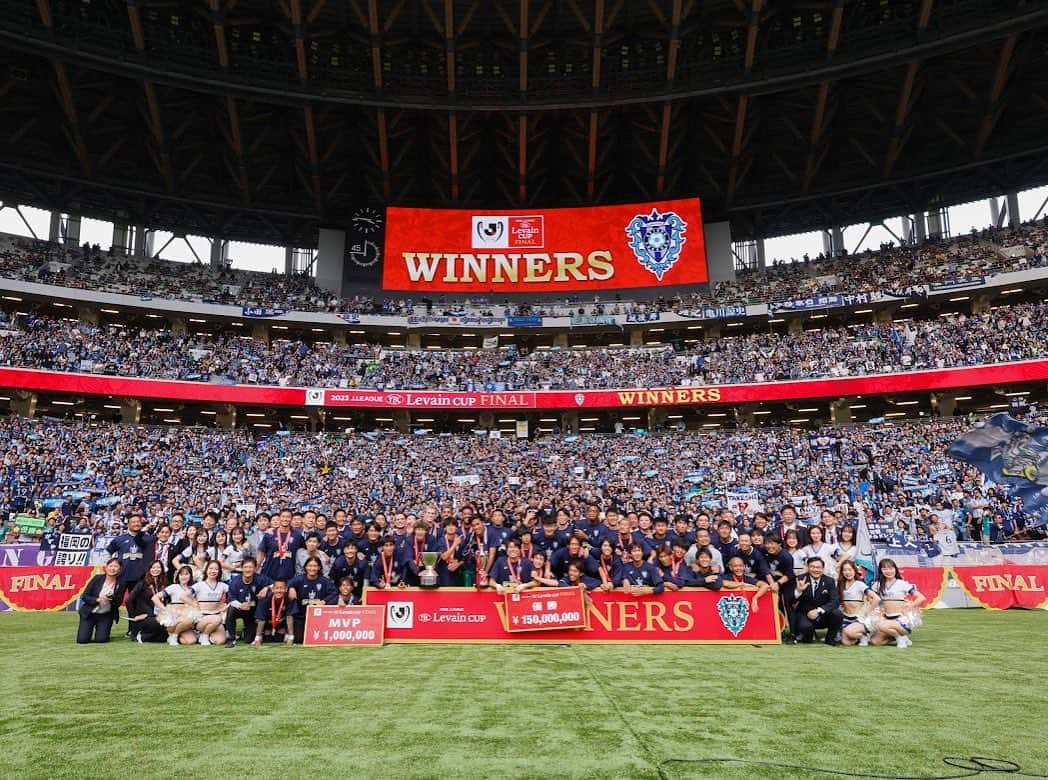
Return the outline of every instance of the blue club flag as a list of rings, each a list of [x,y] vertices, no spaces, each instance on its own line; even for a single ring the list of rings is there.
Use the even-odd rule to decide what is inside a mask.
[[[1006,487],[1010,499],[1022,499],[1023,508],[1029,515],[1038,517],[1040,523],[1048,522],[1048,426],[1036,426],[1016,420],[1004,413],[999,413],[959,437],[946,451],[949,456],[978,468],[985,478]]]

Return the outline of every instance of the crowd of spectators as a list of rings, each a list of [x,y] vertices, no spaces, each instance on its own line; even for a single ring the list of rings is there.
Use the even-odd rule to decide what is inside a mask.
[[[1022,534],[1033,520],[974,469],[946,457],[946,449],[972,422],[956,419],[808,431],[779,429],[601,436],[541,436],[531,440],[476,436],[409,436],[373,433],[267,435],[258,439],[247,432],[194,428],[99,425],[8,417],[0,419],[0,450],[3,460],[0,512],[10,530],[18,513],[51,512],[53,523],[101,534],[119,533],[129,513],[141,513],[148,522],[163,521],[180,512],[192,523],[212,511],[220,522],[286,507],[312,508],[329,516],[339,508],[369,521],[423,516],[429,509],[471,507],[486,517],[500,509],[514,523],[537,511],[576,520],[592,505],[672,520],[681,513],[691,519],[727,506],[741,515],[762,512],[774,523],[783,505],[795,505],[803,522],[818,522],[826,509],[844,521],[865,517],[874,538],[902,544],[933,533],[932,523],[955,530],[958,538],[999,542]],[[731,503],[743,494],[747,509]],[[651,534],[650,522],[640,532]]]
[[[99,326],[28,315],[8,315],[0,321],[0,365],[137,377],[275,385],[384,389],[494,390],[639,388],[738,383],[843,376],[989,364],[1044,357],[1048,336],[1048,303],[1017,305],[971,316],[961,314],[924,321],[817,329],[790,334],[769,332],[717,338],[676,350],[673,346],[605,349],[544,349],[526,353],[513,347],[487,350],[396,350],[373,345],[278,340],[268,343],[246,337],[178,333],[110,325]]]
[[[12,237],[0,238],[0,276],[63,286],[155,298],[279,308],[304,311],[397,316],[421,314],[496,316],[538,315],[551,316],[638,314],[653,311],[686,311],[702,305],[754,304],[835,293],[873,292],[990,275],[1044,265],[1048,242],[1048,218],[1017,228],[990,229],[952,238],[932,239],[917,245],[886,245],[854,255],[804,257],[772,262],[769,268],[740,272],[734,282],[717,282],[705,291],[631,301],[573,296],[565,299],[523,303],[479,297],[459,298],[440,295],[429,299],[377,297],[364,293],[344,299],[320,288],[310,276],[248,271],[227,267],[123,256],[89,246],[70,248],[42,241]]]

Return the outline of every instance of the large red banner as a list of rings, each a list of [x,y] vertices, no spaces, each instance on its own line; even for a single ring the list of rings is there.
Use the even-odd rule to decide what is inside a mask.
[[[424,590],[410,588],[393,591],[368,589],[365,594],[366,603],[386,607],[386,642],[393,643],[477,643],[520,641],[534,643],[722,643],[775,644],[780,642],[780,624],[773,594],[766,594],[758,601],[759,611],[752,609],[753,592],[685,590],[648,596],[636,596],[616,591],[606,593],[598,591],[587,594],[588,629],[553,629],[536,633],[515,633],[511,631],[502,594],[466,588],[447,588]]]
[[[315,406],[396,409],[465,409],[518,410],[624,408],[752,403],[956,389],[993,385],[1004,385],[1048,380],[1048,359],[1011,363],[842,378],[709,386],[611,390],[467,392],[398,390],[392,391],[239,385],[218,385],[185,381],[156,380],[0,367],[0,387],[73,394],[189,401],[204,403],[259,404],[290,407]]]
[[[987,608],[1001,610],[1017,607],[1035,609],[1048,605],[1048,593],[1045,588],[1048,581],[1048,566],[1007,565],[1009,566],[995,566],[952,567],[952,574],[970,598]]]
[[[656,287],[704,283],[708,278],[701,210],[698,198],[613,206],[535,210],[488,210],[388,208],[383,267],[383,289],[428,292],[469,292],[516,293],[532,291],[580,291]]]
[[[303,644],[312,646],[343,645],[379,646],[383,644],[385,610],[378,606],[325,606],[307,606]]]
[[[0,599],[11,609],[23,611],[56,611],[64,609],[81,595],[96,570],[93,566],[64,567],[44,566],[0,567]]]
[[[589,626],[588,612],[585,601],[585,589],[581,586],[510,592],[504,594],[504,611],[507,630],[513,632],[540,631],[562,629],[583,629]]]

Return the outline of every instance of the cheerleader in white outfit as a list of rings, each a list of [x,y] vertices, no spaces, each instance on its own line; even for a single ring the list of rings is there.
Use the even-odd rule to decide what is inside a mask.
[[[886,645],[894,639],[896,646],[900,648],[909,647],[912,643],[910,636],[920,622],[919,608],[926,602],[926,597],[917,590],[915,586],[901,578],[899,570],[894,561],[886,558],[878,563],[878,577],[872,588],[875,595],[880,599],[883,615],[876,624],[870,643],[874,645]]]
[[[842,644],[848,646],[857,644],[866,645],[869,641],[869,632],[864,619],[870,608],[877,604],[878,599],[864,581],[856,564],[850,560],[845,560],[839,566],[838,589],[842,612],[844,617],[841,634]]]

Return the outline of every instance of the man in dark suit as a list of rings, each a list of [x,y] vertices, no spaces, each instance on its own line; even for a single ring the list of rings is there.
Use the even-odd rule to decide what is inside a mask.
[[[787,640],[787,644],[794,644],[798,641],[808,643],[814,641],[816,629],[827,629],[825,643],[832,645],[839,645],[843,617],[839,604],[839,599],[835,579],[824,574],[824,562],[818,557],[807,560],[807,576],[798,577],[796,582],[793,627],[796,634]]]

